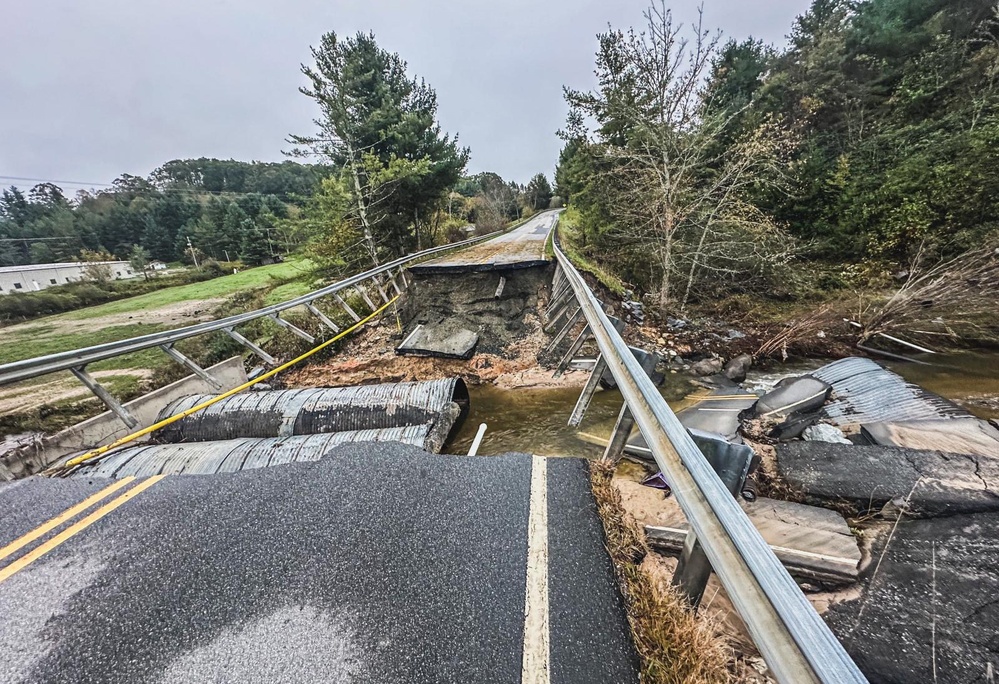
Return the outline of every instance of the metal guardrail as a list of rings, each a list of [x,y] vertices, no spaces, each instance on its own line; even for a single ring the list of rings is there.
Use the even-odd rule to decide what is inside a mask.
[[[486,235],[421,251],[395,260],[285,302],[216,320],[69,351],[47,355],[0,365],[0,386],[34,378],[61,371],[70,371],[96,395],[129,427],[135,427],[136,421],[85,369],[88,364],[155,347],[159,347],[175,361],[182,364],[214,387],[219,388],[217,381],[173,346],[179,341],[217,331],[223,331],[270,365],[276,365],[276,360],[255,344],[238,333],[235,327],[266,317],[311,343],[314,337],[280,317],[281,312],[302,305],[335,333],[341,329],[313,304],[316,300],[331,296],[355,322],[361,318],[339,294],[346,289],[355,290],[372,310],[377,308],[362,284],[369,280],[385,303],[389,301],[388,286],[398,295],[402,291],[396,280],[402,278],[404,288],[406,284],[403,268],[413,262],[490,239],[504,231],[497,231]]]
[[[568,357],[578,351],[584,336],[592,336],[600,353],[574,416],[584,409],[604,370],[609,370],[626,400],[607,451],[622,448],[633,423],[637,423],[659,467],[669,483],[699,543],[767,663],[779,681],[785,683],[819,682],[840,684],[867,681],[748,518],[732,494],[664,400],[586,284],[559,246],[557,232],[552,244],[558,264],[552,296],[553,323],[566,320],[566,328],[581,315],[587,326],[573,344]]]

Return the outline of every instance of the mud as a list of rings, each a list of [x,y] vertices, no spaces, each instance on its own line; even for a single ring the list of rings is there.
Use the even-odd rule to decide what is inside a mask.
[[[550,266],[499,272],[460,274],[416,275],[396,315],[370,324],[349,340],[333,359],[288,372],[282,382],[287,387],[332,386],[426,380],[458,375],[468,384],[492,383],[503,389],[576,387],[585,384],[588,373],[570,371],[555,380],[550,369],[539,366],[539,355],[550,340],[541,328],[540,308],[545,302],[551,271]],[[394,350],[417,324],[447,320],[479,333],[480,339],[474,356],[469,360],[397,355]],[[500,276],[507,278],[501,296],[495,298]]]
[[[412,281],[400,308],[400,317],[404,332],[408,334],[419,324],[427,325],[446,321],[480,334],[476,353],[506,357],[510,346],[536,332],[539,302],[544,296],[552,275],[552,267],[540,267],[479,273],[439,274],[411,273]],[[496,296],[501,278],[506,279],[500,295]]]

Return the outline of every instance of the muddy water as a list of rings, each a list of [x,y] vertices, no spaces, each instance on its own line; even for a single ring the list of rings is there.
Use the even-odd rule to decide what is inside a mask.
[[[909,381],[953,401],[979,417],[986,418],[999,418],[999,352],[985,353],[962,352],[947,354],[926,354],[917,358],[933,365],[924,365],[900,362],[892,362],[885,364]]]
[[[596,438],[607,439],[623,400],[618,390],[598,390],[579,429],[566,425],[580,393],[580,388],[554,389],[500,389],[490,385],[469,386],[471,406],[469,415],[457,433],[444,448],[443,453],[467,454],[480,423],[487,423],[487,430],[478,453],[488,455],[514,451],[550,456],[598,457],[604,449],[587,441]],[[668,402],[678,401],[690,391],[690,384],[685,380],[671,375],[660,390]]]
[[[580,429],[571,428],[566,424],[579,395],[579,388],[559,389],[525,389],[505,390],[489,385],[469,386],[471,397],[470,414],[458,432],[445,447],[444,453],[467,453],[479,424],[485,422],[488,426],[480,451],[481,455],[514,451],[553,456],[598,457],[603,449],[587,440],[607,438],[621,405],[621,395],[615,390],[597,391]],[[982,418],[999,418],[999,354],[960,353],[927,355],[926,359],[935,365],[929,366],[907,363],[889,363],[890,368],[910,381],[957,403]],[[784,376],[806,374],[827,362],[821,360],[808,360],[800,362],[752,371],[744,386],[751,391],[765,392]],[[680,376],[670,375],[660,390],[674,410],[691,390],[691,384]]]

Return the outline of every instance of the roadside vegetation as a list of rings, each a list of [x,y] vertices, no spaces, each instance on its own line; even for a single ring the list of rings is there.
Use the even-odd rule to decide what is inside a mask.
[[[594,91],[565,90],[570,110],[554,190],[570,204],[563,221],[569,251],[614,292],[625,288],[642,300],[653,319],[773,312],[787,324],[771,332],[785,339],[759,346],[759,355],[786,353],[788,338],[813,339],[818,331],[835,330],[841,339],[863,340],[888,329],[938,344],[995,344],[999,337],[995,318],[981,314],[999,287],[999,68],[999,13],[994,2],[928,0],[816,0],[790,29],[790,44],[782,51],[754,40],[730,41],[703,26],[695,15],[692,23],[677,22],[662,1],[651,5],[640,30],[611,29],[600,35],[595,62],[599,85]],[[860,321],[862,329],[843,327],[843,317]]]
[[[668,582],[668,577],[655,574],[646,562],[656,556],[649,548],[643,531],[622,505],[620,493],[612,483],[614,468],[597,460],[591,464],[591,484],[605,532],[607,550],[613,562],[626,604],[635,646],[641,659],[641,683],[646,684],[721,684],[738,679],[732,671],[741,664],[733,657],[732,648],[716,626],[691,611],[681,593]]]

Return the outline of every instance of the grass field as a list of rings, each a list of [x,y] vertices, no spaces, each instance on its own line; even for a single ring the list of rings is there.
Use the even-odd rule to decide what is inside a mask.
[[[223,298],[239,291],[274,286],[276,290],[293,285],[297,288],[307,288],[301,294],[308,291],[308,276],[312,265],[308,260],[298,259],[246,270],[239,273],[220,277],[212,280],[164,289],[138,296],[48,317],[42,321],[65,320],[79,320],[139,311],[146,311],[185,301]],[[303,282],[281,283],[296,278],[303,278]],[[289,297],[284,297],[276,301],[282,301]]]
[[[133,297],[4,327],[0,347],[0,364],[116,341],[187,325],[216,317],[221,307],[226,314],[280,302],[311,291],[315,279],[310,261],[299,259],[252,269],[202,282],[166,288]],[[104,409],[77,380],[65,372],[0,388],[0,426],[7,432],[41,429],[56,429],[100,412]],[[125,400],[146,391],[150,382],[160,384],[174,378],[169,374],[183,370],[157,347],[91,364],[88,368],[118,399]],[[179,348],[196,357],[212,345],[211,336],[202,336],[182,343]],[[230,299],[235,295],[247,293],[251,296]],[[265,331],[269,322],[260,324]]]

